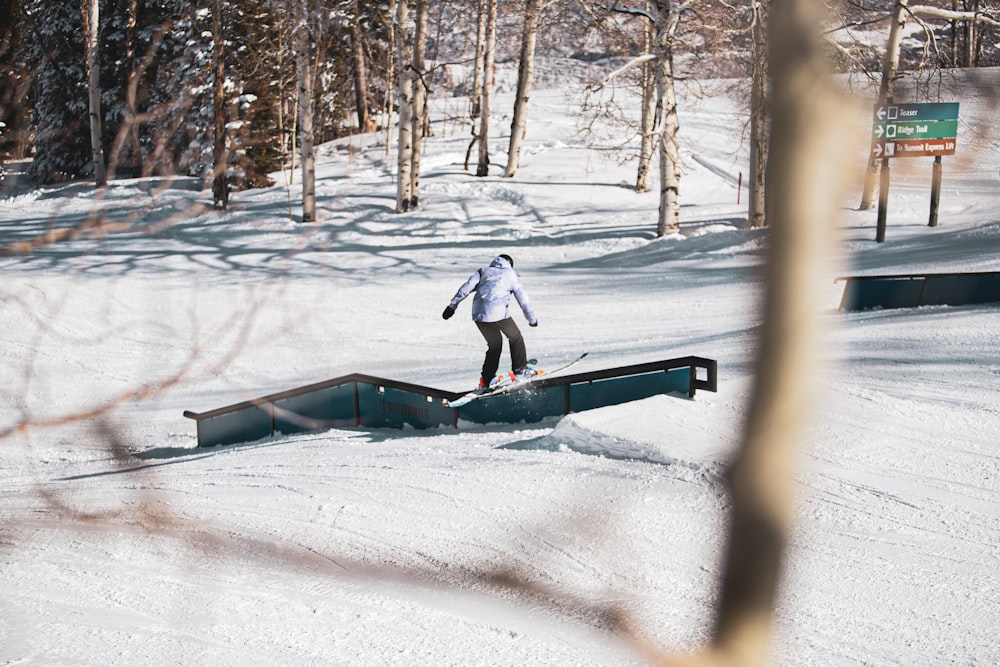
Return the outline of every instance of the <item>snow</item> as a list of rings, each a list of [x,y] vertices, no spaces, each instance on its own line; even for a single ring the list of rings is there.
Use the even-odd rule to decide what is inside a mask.
[[[106,228],[1,260],[0,330],[5,350],[0,373],[0,514],[0,661],[4,664],[644,665],[632,642],[611,633],[613,615],[626,618],[639,639],[669,652],[692,651],[709,639],[725,535],[724,469],[738,442],[752,387],[767,232],[745,230],[745,190],[737,204],[738,173],[747,171],[740,106],[726,95],[684,99],[680,110],[685,158],[680,235],[655,240],[657,195],[631,192],[634,167],[585,146],[572,93],[543,89],[532,94],[528,136],[517,178],[475,177],[461,168],[470,135],[450,114],[426,143],[419,211],[394,215],[393,160],[378,134],[322,146],[317,187],[320,223],[301,225],[297,185],[235,193],[229,213],[211,211],[195,180],[118,180],[101,194],[83,182],[32,190],[15,183],[0,204],[0,243],[24,242],[100,219]],[[991,665],[1000,663],[1000,365],[996,350],[1000,305],[838,313],[841,285],[831,279],[827,302],[817,304],[827,325],[820,388],[796,478],[799,500],[777,616],[775,665]],[[719,360],[719,392],[658,397],[531,424],[414,430],[345,429],[200,450],[186,408],[197,412],[356,371],[459,391],[476,380],[484,346],[465,305],[446,323],[439,314],[467,274],[502,251],[512,254],[541,322],[526,332],[529,354],[552,366],[588,350],[581,371],[693,355]],[[858,192],[845,204],[834,254],[843,274],[999,270],[1000,152],[991,107],[960,88],[969,152],[945,161],[939,228],[926,227],[930,159],[894,164],[887,241],[875,244],[875,211],[856,211]],[[503,157],[507,117],[496,119],[493,160]]]

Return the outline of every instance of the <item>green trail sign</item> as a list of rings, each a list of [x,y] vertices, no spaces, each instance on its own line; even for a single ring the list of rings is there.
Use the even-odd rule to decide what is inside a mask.
[[[928,226],[935,227],[937,223],[941,186],[942,156],[955,154],[958,124],[959,102],[942,103],[890,103],[880,104],[874,107],[871,156],[874,160],[881,160],[881,173],[876,241],[882,243],[885,239],[890,173],[889,158],[934,156],[932,178],[930,212]]]
[[[872,158],[916,157],[954,155],[956,148],[959,102],[941,103],[882,104],[875,108],[873,120]]]

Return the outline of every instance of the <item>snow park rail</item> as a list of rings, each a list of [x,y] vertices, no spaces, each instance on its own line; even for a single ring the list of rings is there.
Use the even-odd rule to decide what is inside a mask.
[[[199,447],[249,442],[282,435],[349,427],[428,428],[439,426],[459,426],[463,421],[478,424],[536,422],[546,418],[637,400],[660,394],[680,393],[693,398],[697,389],[717,391],[717,365],[715,360],[690,356],[681,358],[554,377],[544,377],[504,394],[486,397],[457,408],[447,406],[447,402],[463,394],[361,374],[352,374],[256,398],[202,413],[184,411],[184,416],[196,421]]]
[[[841,311],[856,311],[880,308],[886,309],[938,305],[960,306],[1000,302],[1000,272],[972,272],[968,273],[930,273],[926,274],[841,277],[834,282],[845,281],[845,287],[840,306]]]

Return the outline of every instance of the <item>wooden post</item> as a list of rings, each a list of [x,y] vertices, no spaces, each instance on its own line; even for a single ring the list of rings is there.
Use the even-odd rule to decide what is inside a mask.
[[[940,155],[935,156],[932,173],[932,183],[929,218],[928,226],[935,227],[938,225],[938,217],[942,172],[942,160]]]
[[[885,241],[886,231],[887,208],[890,177],[889,158],[883,158],[880,171],[881,178],[880,179],[879,198],[877,220],[877,229],[876,240],[879,244]]]

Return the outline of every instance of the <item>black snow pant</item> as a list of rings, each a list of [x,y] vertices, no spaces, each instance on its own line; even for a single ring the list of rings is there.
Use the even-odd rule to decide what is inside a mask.
[[[499,366],[503,343],[503,336],[507,337],[509,344],[512,369],[516,370],[523,369],[527,364],[526,348],[523,337],[517,325],[513,319],[509,318],[494,322],[475,322],[487,343],[488,347],[482,369],[482,378],[488,384],[496,374]]]

